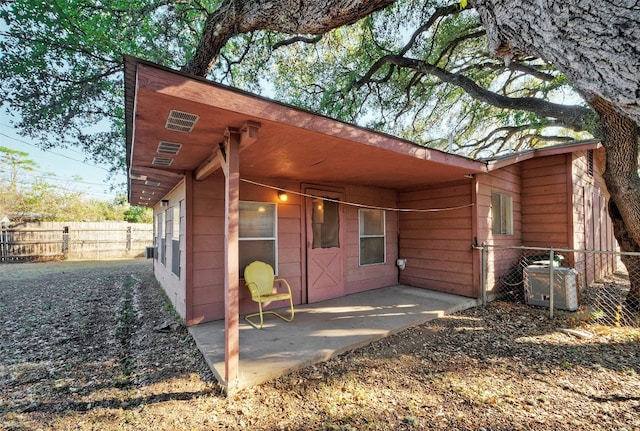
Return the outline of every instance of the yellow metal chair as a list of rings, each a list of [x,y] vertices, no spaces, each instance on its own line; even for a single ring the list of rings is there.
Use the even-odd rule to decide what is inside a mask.
[[[244,274],[245,282],[251,293],[251,299],[259,304],[259,312],[247,315],[244,319],[256,329],[262,329],[264,320],[264,314],[272,314],[287,322],[291,322],[294,317],[294,311],[292,299],[291,288],[288,282],[282,278],[275,278],[274,271],[272,267],[268,264],[260,261],[254,261],[245,268]],[[262,303],[284,300],[288,299],[290,304],[290,317],[288,318],[274,311],[263,311],[262,307]],[[287,288],[287,292],[274,292],[277,283],[280,287],[283,283]],[[250,320],[252,318],[260,315],[260,324],[258,325]]]

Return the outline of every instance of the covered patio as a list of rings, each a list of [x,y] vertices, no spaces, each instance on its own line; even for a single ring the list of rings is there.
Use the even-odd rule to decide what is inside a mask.
[[[350,295],[316,303],[296,306],[294,322],[287,323],[273,316],[266,315],[263,330],[254,329],[241,318],[240,322],[238,379],[229,389],[237,390],[259,384],[314,363],[325,361],[337,355],[357,348],[400,331],[452,313],[476,306],[478,300],[459,296],[400,285]],[[225,322],[221,320],[192,326],[189,330],[215,376],[223,386],[228,387],[225,378]]]

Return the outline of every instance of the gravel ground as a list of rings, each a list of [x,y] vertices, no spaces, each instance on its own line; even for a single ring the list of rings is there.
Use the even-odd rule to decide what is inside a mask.
[[[559,313],[550,321],[546,310],[501,301],[461,312],[402,332],[336,358],[225,398],[221,393],[192,339],[181,325],[153,279],[148,260],[102,262],[58,262],[0,265],[0,313],[2,320],[0,339],[0,430],[223,430],[227,429],[298,430],[640,430],[640,330],[589,325],[572,315]],[[575,335],[558,329],[573,328]]]

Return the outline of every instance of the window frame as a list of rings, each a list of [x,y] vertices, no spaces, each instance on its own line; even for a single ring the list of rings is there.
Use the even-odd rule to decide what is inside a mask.
[[[387,253],[386,230],[386,211],[381,209],[365,208],[358,208],[358,262],[360,267],[376,265],[386,264]],[[378,262],[362,263],[362,240],[368,238],[382,238],[383,244],[383,250],[382,261]],[[382,217],[382,234],[362,234],[363,214],[371,213],[374,212],[379,212]]]
[[[171,223],[171,244],[172,258],[171,269],[172,273],[180,279],[181,275],[181,249],[180,251],[181,244],[180,233],[181,219],[180,221],[181,213],[181,200],[171,208],[171,215],[172,218]]]
[[[491,211],[492,223],[491,230],[493,235],[500,236],[510,236],[514,235],[514,220],[513,197],[510,195],[497,191],[491,191]],[[494,207],[497,202],[497,208]]]
[[[179,201],[177,204],[172,207],[172,234],[171,238],[174,240],[180,240],[180,223],[181,209],[180,207],[181,205]]]
[[[159,241],[158,247],[159,253],[159,261],[162,265],[166,266],[166,230],[167,224],[166,220],[167,216],[166,211],[160,211],[158,215],[159,221],[158,223],[159,227],[159,237],[158,235]]]
[[[278,204],[273,202],[268,202],[244,200],[239,200],[239,207],[238,216],[239,230],[238,239],[239,243],[253,241],[273,241],[273,253],[274,259],[273,266],[275,274],[278,275],[278,264],[279,260],[278,245]],[[270,237],[241,237],[242,209],[243,204],[253,204],[269,206],[273,208],[273,223],[272,227],[274,236]],[[241,278],[244,278],[243,272],[245,268],[241,267],[239,269]],[[239,255],[239,262],[243,261]],[[270,264],[266,259],[264,261]]]

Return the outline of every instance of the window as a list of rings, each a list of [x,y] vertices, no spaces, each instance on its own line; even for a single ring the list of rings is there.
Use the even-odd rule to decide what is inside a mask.
[[[172,254],[172,272],[180,278],[180,202],[172,208],[172,242],[171,246]]]
[[[240,201],[239,228],[239,262],[241,274],[246,266],[253,261],[258,260],[265,262],[271,265],[277,273],[277,208],[275,204],[267,203]]]
[[[159,259],[159,253],[162,234],[162,214],[160,213],[155,215],[155,224],[154,228],[155,232],[154,244],[156,248],[156,252],[154,257],[156,260]]]
[[[491,209],[492,219],[492,232],[496,235],[513,235],[513,218],[512,197],[501,193],[493,192],[492,195],[492,205]]]
[[[166,237],[165,222],[164,220],[165,216],[165,212],[161,212],[158,216],[158,227],[159,245],[158,243],[159,251],[159,259],[164,266],[165,262],[166,242]]]
[[[172,239],[175,240],[179,240],[180,236],[180,204],[178,203],[177,205],[172,208]]]
[[[171,225],[171,220],[169,211],[165,211],[163,214],[164,226],[162,242],[163,246],[163,254],[162,263],[166,266],[166,261],[167,253],[169,250],[170,233]]]
[[[311,216],[313,236],[312,249],[321,248],[331,248],[340,247],[339,235],[340,231],[340,223],[338,202],[334,199],[326,198],[313,198],[312,201],[313,208]]]
[[[382,210],[368,209],[359,209],[359,261],[360,265],[366,265],[384,263],[386,258],[386,254],[385,222],[385,212]]]
[[[589,177],[593,177],[594,173],[594,154],[593,150],[588,150],[587,155],[587,173]]]

